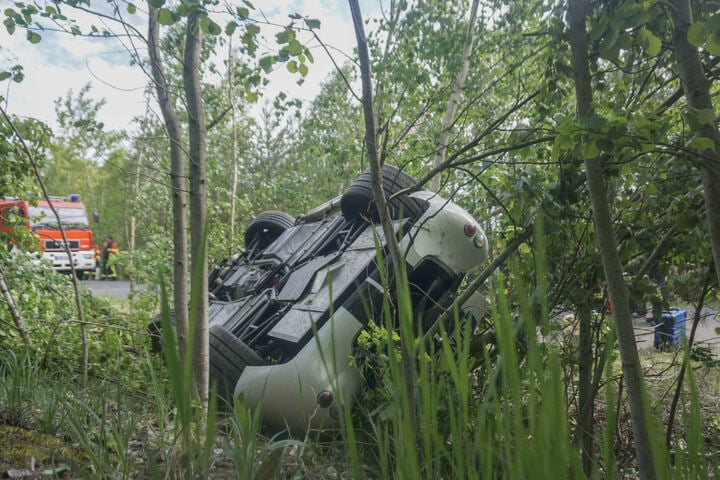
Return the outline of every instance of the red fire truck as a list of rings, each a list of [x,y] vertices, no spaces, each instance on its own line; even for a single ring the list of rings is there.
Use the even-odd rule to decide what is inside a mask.
[[[62,235],[55,216],[46,200],[37,201],[37,207],[25,200],[5,197],[0,202],[0,232],[11,233],[13,229],[24,224],[39,240],[39,246],[43,258],[49,261],[54,269],[63,272],[71,272],[70,260],[64,248]],[[67,197],[50,197],[50,202],[58,213],[72,257],[76,273],[81,277],[86,274],[94,274],[96,266],[95,246],[85,206],[80,201],[80,196],[74,194]]]

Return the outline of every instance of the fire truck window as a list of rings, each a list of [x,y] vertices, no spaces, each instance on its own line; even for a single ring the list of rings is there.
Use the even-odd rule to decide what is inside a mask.
[[[0,211],[0,222],[4,225],[15,225],[21,223],[20,218],[25,218],[23,210],[16,206],[4,209]]]

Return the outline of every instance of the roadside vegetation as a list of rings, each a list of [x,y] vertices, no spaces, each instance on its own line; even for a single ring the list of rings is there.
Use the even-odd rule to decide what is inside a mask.
[[[376,326],[361,336],[355,362],[375,380],[355,411],[347,413],[341,430],[295,438],[264,432],[260,423],[262,412],[246,410],[239,401],[230,407],[222,402],[212,405],[207,417],[198,410],[189,365],[181,366],[173,349],[165,349],[165,357],[150,354],[146,326],[162,299],[146,290],[123,302],[85,296],[91,359],[88,387],[79,387],[79,329],[65,309],[69,278],[39,267],[7,279],[14,287],[31,279],[39,290],[19,298],[34,344],[25,346],[16,334],[5,335],[0,343],[0,453],[0,471],[24,471],[27,478],[278,478],[516,478],[583,477],[582,458],[577,443],[577,342],[570,328],[532,310],[527,301],[530,286],[509,279],[524,277],[515,267],[491,281],[488,289],[492,314],[474,331],[449,339],[442,333],[427,346],[418,346],[417,402],[414,411],[397,385],[402,384],[399,338],[385,318],[376,319]],[[654,437],[661,453],[680,366],[687,361],[688,371],[682,390],[668,454],[656,456],[656,468],[669,478],[711,478],[720,466],[720,368],[716,356],[697,356],[687,349],[641,353],[649,394]],[[597,478],[635,478],[637,470],[622,375],[608,318],[598,312],[596,317],[607,356],[601,370],[593,429],[594,445],[592,475]],[[483,329],[496,332],[494,342],[478,346]],[[544,341],[542,332],[556,332],[555,341]]]
[[[714,478],[720,469],[720,408],[717,340],[696,344],[693,325],[717,319],[688,315],[686,341],[665,351],[637,351],[631,312],[658,315],[677,305],[696,312],[720,309],[720,136],[716,113],[720,20],[716,4],[700,0],[588,2],[584,0],[516,2],[473,1],[384,2],[383,16],[363,17],[356,0],[350,0],[359,47],[350,59],[334,56],[336,69],[323,81],[315,98],[304,104],[287,92],[264,99],[269,72],[282,68],[295,75],[300,89],[319,52],[334,55],[331,40],[321,39],[320,20],[292,11],[280,26],[249,2],[219,13],[211,1],[106,2],[113,8],[92,12],[99,2],[59,0],[51,3],[11,1],[3,11],[7,34],[22,34],[32,44],[89,36],[94,41],[123,42],[134,64],[148,72],[148,104],[125,129],[110,132],[100,119],[105,100],[93,99],[91,85],[80,85],[55,102],[56,126],[13,114],[0,96],[0,195],[38,199],[40,178],[52,195],[78,194],[100,221],[92,226],[97,239],[111,234],[120,245],[118,268],[121,278],[147,287],[126,301],[109,301],[83,292],[76,303],[68,279],[24,258],[17,250],[34,250],[29,231],[7,231],[0,238],[0,443],[0,468],[29,477],[266,478]],[[441,331],[426,343],[403,331],[396,337],[389,318],[378,318],[360,338],[356,361],[373,383],[338,431],[292,439],[262,430],[262,413],[217,401],[207,382],[207,267],[242,250],[243,228],[265,210],[279,210],[295,218],[346,190],[352,178],[369,167],[376,175],[382,163],[394,164],[470,212],[484,228],[491,244],[489,262],[463,285],[460,295],[480,289],[488,299],[488,315],[450,339]],[[150,355],[147,326],[152,316],[174,310],[177,338],[164,328],[164,356]],[[21,60],[1,58],[0,76],[4,97],[25,77]],[[381,207],[385,200],[376,184],[374,201]],[[402,293],[408,287],[401,282],[385,287]]]

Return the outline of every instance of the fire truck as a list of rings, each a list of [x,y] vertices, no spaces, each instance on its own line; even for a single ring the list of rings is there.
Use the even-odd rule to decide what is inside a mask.
[[[48,202],[44,199],[37,202],[37,206],[26,200],[5,197],[0,202],[0,233],[12,234],[13,230],[24,225],[39,241],[38,245],[43,259],[48,260],[55,270],[67,273],[71,271],[70,261],[72,260],[76,273],[81,279],[84,274],[94,274],[96,266],[96,249],[86,210],[78,195],[73,194],[68,197],[49,197],[50,202],[57,212],[62,225],[71,255],[69,260],[63,243],[63,239],[57,219]]]

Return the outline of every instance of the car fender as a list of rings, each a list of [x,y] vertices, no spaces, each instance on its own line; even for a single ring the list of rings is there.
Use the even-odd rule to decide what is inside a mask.
[[[459,206],[431,192],[421,191],[412,194],[412,196],[425,200],[429,206],[422,216],[414,223],[409,233],[403,237],[400,243],[401,248],[405,255],[406,262],[412,267],[429,258],[443,266],[455,275],[473,271],[480,267],[488,255],[488,243],[485,233],[476,220],[466,211]]]
[[[306,431],[337,427],[342,416],[342,409],[351,407],[363,388],[363,379],[361,374],[351,362],[353,350],[353,342],[363,326],[349,311],[339,308],[330,319],[319,329],[315,338],[309,342],[289,361],[282,364],[246,367],[235,386],[234,396],[244,398],[245,405],[251,408],[261,406],[264,418],[269,426],[279,429],[289,428],[292,433],[301,433]],[[322,392],[331,392],[333,400],[332,404],[323,408],[318,406],[318,395]]]

